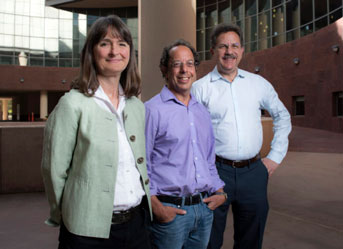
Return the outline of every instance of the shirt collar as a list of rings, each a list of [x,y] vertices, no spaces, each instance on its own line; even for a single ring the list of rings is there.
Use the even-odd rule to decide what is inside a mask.
[[[110,100],[104,91],[100,84],[99,85],[99,86],[95,92],[93,96],[104,101],[109,105],[113,107],[113,106]],[[122,111],[124,109],[125,105],[125,98],[126,100],[122,86],[119,83],[119,98],[118,111]]]
[[[173,100],[177,103],[184,105],[181,101],[179,101],[176,97],[167,87],[168,86],[164,86],[162,90],[161,91],[160,95],[163,102],[167,102],[168,101]],[[198,103],[195,100],[195,99],[192,94],[190,94],[191,96],[188,106],[193,105],[194,103]]]
[[[227,82],[230,82],[222,76],[218,71],[217,66],[215,66],[215,67],[212,71],[210,76],[211,80],[209,81],[214,82],[218,80],[221,79]],[[238,72],[236,77],[235,78],[239,77],[240,78],[245,78],[245,72],[242,70],[238,68]]]

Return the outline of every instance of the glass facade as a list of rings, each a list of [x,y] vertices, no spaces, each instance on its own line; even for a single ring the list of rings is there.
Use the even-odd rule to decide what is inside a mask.
[[[247,53],[280,45],[299,38],[322,28],[334,22],[343,16],[343,0],[197,0],[197,49],[202,60],[210,59],[210,38],[211,32],[214,26],[220,23],[234,23],[241,27],[243,33],[244,39],[245,52]]]
[[[45,6],[45,0],[1,0],[0,9],[0,64],[8,64],[19,65],[19,55],[26,57],[28,66],[76,67],[80,64],[79,59],[88,29],[98,17],[113,14],[119,15],[128,26],[132,33],[134,46],[137,50],[138,34],[138,12],[137,7],[133,7],[114,9],[75,9],[67,11]]]

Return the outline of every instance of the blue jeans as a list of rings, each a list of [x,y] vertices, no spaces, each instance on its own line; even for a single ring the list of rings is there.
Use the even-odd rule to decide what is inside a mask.
[[[186,215],[177,215],[172,221],[165,223],[161,223],[155,220],[150,227],[153,248],[164,249],[206,249],[209,240],[213,218],[213,211],[208,208],[206,204],[202,202],[198,204],[188,206],[182,205],[181,207],[173,204],[162,202],[164,206],[169,206],[186,210]]]

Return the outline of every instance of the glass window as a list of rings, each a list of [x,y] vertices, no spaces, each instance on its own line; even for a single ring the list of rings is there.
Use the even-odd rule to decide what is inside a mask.
[[[219,23],[230,23],[231,17],[230,1],[225,1],[220,3],[219,2],[218,7]]]
[[[205,31],[203,30],[198,30],[197,33],[197,50],[200,51],[204,51],[205,49]]]
[[[45,56],[48,57],[53,58],[57,58],[58,54],[58,39],[45,39]]]
[[[73,40],[73,57],[76,58],[80,58],[81,52],[82,47],[80,47],[81,43],[80,45],[79,40]]]
[[[44,37],[44,18],[36,17],[30,17],[30,36],[33,37]]]
[[[62,67],[72,67],[72,60],[70,59],[59,59],[59,66]]]
[[[0,12],[3,13],[9,13],[13,14],[14,13],[15,1],[11,0],[1,0],[0,8]]]
[[[283,3],[285,1],[283,0],[272,0],[272,6],[274,7],[279,5]]]
[[[114,13],[114,9],[110,8],[103,8],[105,9],[100,9],[100,15],[103,16],[113,15]]]
[[[15,28],[14,21],[14,15],[12,14],[1,14],[0,25],[0,32],[3,34],[14,35],[14,26]]]
[[[313,32],[313,24],[311,23],[306,25],[302,27],[301,26],[300,33],[301,37],[304,36],[305,36]]]
[[[270,30],[271,32],[270,25],[270,13],[271,12],[267,11],[260,14],[259,13],[258,19],[259,17],[258,30],[258,35],[259,43],[258,48],[261,49],[265,49],[271,46],[268,44],[269,39],[267,39],[270,35]]]
[[[58,67],[58,60],[56,59],[45,59],[45,66],[48,67]]]
[[[205,54],[205,58],[206,60],[210,60],[212,57],[212,55],[210,51],[206,51]]]
[[[73,30],[73,23],[72,19],[59,19],[59,37],[62,38],[72,39]]]
[[[198,10],[197,8],[197,16],[196,14],[197,22],[197,29],[204,29],[205,27],[205,13],[203,8],[199,8]]]
[[[259,12],[263,12],[262,11],[270,9],[270,0],[259,0],[258,4],[259,8]]]
[[[285,32],[284,27],[284,15],[283,6],[279,6],[279,7],[273,9],[272,12],[272,36],[274,36],[273,39],[273,46],[283,44],[284,42],[284,35],[283,33]]]
[[[0,34],[0,46],[3,47],[13,48],[14,46],[14,36],[12,35],[6,35]]]
[[[33,16],[40,17],[44,17],[45,3],[45,1],[43,0],[30,0],[30,15]]]
[[[301,25],[307,24],[308,23],[312,21],[313,19],[312,5],[312,1],[304,0],[300,0],[301,16]]]
[[[59,10],[59,18],[64,19],[72,19],[73,17],[73,13],[69,11],[61,10]]]
[[[338,8],[342,6],[342,0],[329,0],[329,10],[330,12],[337,9]]]
[[[315,6],[315,17],[316,19],[327,14],[327,1],[325,0],[314,0]]]
[[[30,2],[26,0],[16,0],[15,3],[15,14],[20,15],[24,15],[29,16],[30,4]]]
[[[75,67],[79,67],[80,65],[80,59],[73,59],[73,65],[71,66]]]
[[[30,57],[29,61],[29,65],[32,66],[44,66],[44,62],[42,58]]]
[[[286,34],[286,42],[292,41],[299,38],[300,36],[300,28],[297,28],[297,29],[290,31],[289,30]]]
[[[58,38],[58,19],[46,18],[45,19],[45,37],[48,38]]]
[[[300,20],[298,0],[293,0],[289,2],[287,2],[286,7],[286,21],[287,19],[286,26],[286,30],[291,30],[299,27],[300,25]]]
[[[203,7],[205,2],[205,0],[197,0],[196,3],[197,9],[199,7]]]
[[[205,52],[201,52],[197,53],[199,54],[199,59],[200,61],[205,60]]]
[[[23,49],[27,49],[27,51],[30,47],[30,41],[29,37],[21,36],[15,36],[15,48],[20,50]]]
[[[1,56],[0,54],[0,64],[9,65],[13,64],[13,56]]]
[[[324,17],[316,21],[315,22],[315,30],[318,30],[328,25],[328,23],[327,16]]]
[[[126,8],[115,8],[117,9],[113,9],[115,15],[119,16],[121,18],[125,18],[127,17]],[[99,13],[95,13],[97,12],[93,13],[91,14],[93,15],[98,16],[101,14]]]
[[[257,1],[255,0],[245,0],[245,12],[246,16],[255,15],[257,11],[256,4]]]
[[[60,39],[59,42],[59,57],[62,58],[72,58],[72,40],[70,39]]]
[[[343,91],[339,91],[341,92],[334,92],[333,95],[333,116],[338,116],[342,117],[343,115]]]
[[[127,8],[126,9],[126,17],[129,18],[137,18],[138,21],[138,8],[136,7],[129,7]]]
[[[29,16],[24,16],[16,15],[15,18],[15,33],[16,35],[29,36],[30,34],[30,21]]]
[[[205,37],[205,46],[206,44],[205,50],[210,50],[211,46],[211,42],[210,38],[212,33],[212,28],[208,28],[210,29],[206,29],[205,32],[206,32]]]
[[[51,7],[45,7],[45,17],[50,18],[58,18],[59,14],[58,9]]]
[[[254,41],[257,40],[257,20],[256,16],[252,16],[245,18],[245,37],[244,37],[246,42]]]
[[[293,96],[293,115],[305,115],[305,100],[304,96]]]
[[[30,38],[30,54],[31,54],[36,57],[39,56],[43,56],[44,46],[44,40],[43,38],[31,37]]]
[[[87,30],[89,30],[92,24],[97,20],[98,16],[88,15],[87,16]]]
[[[216,5],[212,5],[205,7],[206,25],[206,27],[212,27],[218,24],[218,15]]]
[[[232,20],[235,24],[236,23],[240,20],[243,19],[243,0],[236,0],[238,1],[233,1],[232,4]]]
[[[331,13],[329,17],[329,21],[330,23],[334,23],[334,22],[342,17],[342,8],[339,9],[335,11],[336,12]]]

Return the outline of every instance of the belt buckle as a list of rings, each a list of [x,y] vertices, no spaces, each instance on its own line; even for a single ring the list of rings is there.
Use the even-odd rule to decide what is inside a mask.
[[[232,166],[233,168],[237,168],[235,165],[235,163],[239,163],[243,161],[241,160],[234,160],[236,161],[232,161]]]

